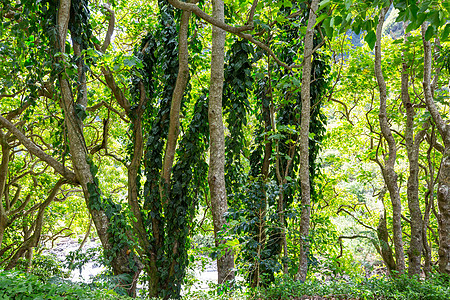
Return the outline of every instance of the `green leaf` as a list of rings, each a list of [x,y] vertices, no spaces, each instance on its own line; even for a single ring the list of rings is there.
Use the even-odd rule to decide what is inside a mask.
[[[78,117],[83,121],[84,121],[84,119],[89,115],[86,112],[85,108],[84,106],[80,104],[76,104],[75,107],[75,111]]]
[[[423,1],[423,2],[420,7],[419,12],[420,13],[424,13],[428,8],[432,1],[430,0],[426,1]]]
[[[441,37],[441,41],[449,41],[450,39],[450,24],[446,24],[443,30],[442,29]]]
[[[316,20],[315,25],[315,26],[323,20],[328,17],[328,14],[326,13],[321,14]]]
[[[333,36],[333,29],[331,25],[330,27],[331,19],[332,18],[326,18],[322,24],[323,27],[327,36],[330,38],[334,37]]]
[[[417,22],[409,22],[411,23],[407,26],[406,31],[407,32],[409,32],[416,29],[418,27],[416,23]]]
[[[440,24],[439,16],[439,12],[437,11],[433,11],[435,12],[431,13],[427,19],[431,24],[430,23],[429,27],[438,27]]]
[[[330,5],[331,1],[332,0],[324,0],[320,2],[319,5],[318,11],[319,11],[326,7]]]
[[[306,34],[306,30],[307,30],[306,26],[301,26],[299,29],[299,30],[302,34]]]
[[[435,30],[433,26],[430,25],[427,30],[425,34],[425,38],[427,41],[431,39],[434,35],[435,34]]]
[[[368,44],[370,49],[373,49],[375,45],[376,39],[376,35],[374,31],[373,30],[368,33],[367,34],[364,38],[364,39]]]
[[[345,3],[346,10],[347,10],[351,7],[352,3],[352,0],[345,0],[344,4]]]

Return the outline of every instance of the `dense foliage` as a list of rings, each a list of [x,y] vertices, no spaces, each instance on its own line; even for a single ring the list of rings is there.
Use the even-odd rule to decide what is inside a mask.
[[[446,1],[370,0],[180,1],[0,0],[0,268],[5,270],[0,275],[0,295],[7,299],[116,297],[114,293],[176,299],[188,292],[193,269],[208,260],[218,260],[219,284],[209,292],[194,291],[191,297],[226,296],[288,299],[310,295],[363,299],[449,299],[448,278],[450,271],[450,85],[450,4]],[[81,249],[90,238],[98,238],[115,292],[103,292],[62,280],[69,275],[61,263],[46,254],[62,237],[79,239],[80,249],[67,256],[66,266],[80,268],[90,258]]]

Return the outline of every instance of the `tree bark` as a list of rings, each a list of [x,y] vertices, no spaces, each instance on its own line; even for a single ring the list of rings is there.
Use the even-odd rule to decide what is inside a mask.
[[[380,253],[389,273],[392,274],[392,271],[397,269],[397,266],[393,256],[392,250],[389,244],[389,235],[387,227],[386,216],[386,212],[384,200],[384,197],[386,193],[386,187],[383,187],[379,195],[379,199],[383,205],[383,211],[380,215],[379,223],[377,229],[377,234],[380,245]]]
[[[225,159],[225,150],[224,127],[222,115],[222,100],[224,76],[224,61],[225,49],[224,51],[226,32],[219,28],[213,25],[212,34],[211,69],[208,116],[210,131],[210,158],[208,180],[210,191],[211,204],[216,242],[216,246],[224,242],[219,239],[219,234],[226,222],[224,214],[228,211],[224,171]],[[228,250],[225,254],[218,258],[218,283],[221,284],[227,281],[234,279],[234,254]],[[223,0],[213,0],[213,17],[219,21],[224,22],[224,4]]]
[[[420,144],[425,136],[426,130],[421,130],[414,138],[414,121],[415,111],[410,99],[408,88],[409,84],[409,78],[408,74],[409,66],[403,57],[401,83],[401,90],[402,102],[406,112],[406,116],[405,139],[409,165],[409,175],[407,183],[407,190],[408,206],[411,218],[411,230],[410,247],[408,251],[408,274],[411,276],[416,275],[420,275],[421,269],[421,257],[423,245],[422,240],[422,228],[423,224],[419,198],[419,150]],[[406,53],[406,48],[403,53],[404,57]],[[404,40],[408,37],[406,34]],[[424,127],[428,126],[427,122]]]
[[[10,145],[7,143],[6,138],[2,131],[0,129],[0,142],[2,153],[1,151],[2,157],[0,167],[0,249],[1,247],[5,230],[8,225],[8,216],[4,207],[2,198],[5,191],[6,183],[8,176],[8,166],[10,158]],[[6,199],[6,194],[5,197]]]
[[[188,48],[188,44],[187,37],[188,39],[189,20],[191,15],[190,11],[183,10],[180,24],[179,39],[178,47],[179,51],[178,55],[179,65],[178,73],[176,83],[172,97],[170,114],[169,129],[162,171],[162,178],[167,188],[169,186],[171,170],[174,160],[180,124],[180,112],[181,104],[188,81],[189,77],[189,68],[188,61],[189,57]]]
[[[386,85],[382,71],[381,64],[381,42],[384,19],[389,7],[385,7],[381,9],[376,32],[375,57],[375,72],[380,94],[380,104],[379,121],[382,134],[388,145],[388,157],[385,161],[385,165],[382,169],[383,177],[389,192],[393,210],[393,237],[395,250],[395,254],[397,266],[397,270],[400,274],[404,272],[405,266],[405,261],[402,236],[401,213],[401,202],[397,180],[397,175],[394,168],[395,166],[397,147],[396,149],[396,142],[392,134],[388,121],[386,109],[387,93]]]
[[[298,280],[305,281],[308,269],[309,237],[310,218],[311,210],[311,192],[309,168],[309,138],[310,116],[311,112],[310,101],[311,96],[310,91],[313,47],[314,27],[316,20],[316,12],[318,8],[319,0],[313,0],[311,4],[304,46],[304,62],[302,73],[301,96],[302,105],[301,118],[301,124],[299,144],[300,158],[300,170],[299,172],[301,188],[301,203],[302,209],[301,213],[300,228],[301,243],[299,268],[296,277]]]
[[[424,51],[424,71],[423,86],[426,105],[441,136],[444,144],[444,149],[442,159],[440,166],[440,171],[438,179],[437,198],[439,210],[438,220],[439,230],[439,270],[441,273],[450,274],[450,127],[442,117],[433,99],[433,93],[431,84],[432,52],[430,42],[425,39],[425,34],[428,27],[425,23],[422,26],[422,36]]]

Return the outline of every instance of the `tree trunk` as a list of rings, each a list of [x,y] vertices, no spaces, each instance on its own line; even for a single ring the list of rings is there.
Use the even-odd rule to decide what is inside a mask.
[[[397,266],[392,253],[392,250],[389,244],[389,235],[387,227],[386,216],[386,214],[385,209],[384,211],[380,216],[379,224],[377,228],[377,234],[380,244],[380,249],[382,257],[383,260],[386,266],[389,273],[390,274],[397,269]]]
[[[410,247],[408,253],[408,260],[409,264],[408,269],[409,276],[420,275],[421,268],[422,240],[422,228],[423,224],[422,219],[422,214],[419,199],[419,146],[425,135],[426,131],[422,130],[414,138],[414,120],[415,112],[411,102],[408,89],[409,83],[409,78],[408,73],[409,67],[405,60],[402,64],[401,87],[402,102],[405,109],[407,118],[406,122],[405,135],[406,147],[409,165],[409,175],[407,185],[407,190],[408,206],[411,218],[411,232]],[[405,48],[403,56],[407,53]],[[424,126],[427,127],[428,123]]]
[[[389,274],[392,274],[392,271],[397,269],[396,263],[394,259],[391,247],[389,244],[389,235],[387,227],[386,216],[386,212],[384,200],[384,197],[386,193],[386,187],[382,187],[384,188],[380,192],[379,197],[378,197],[381,202],[383,206],[383,211],[380,215],[379,223],[377,229],[377,234],[380,245],[380,251],[379,251],[386,266]]]
[[[304,62],[302,73],[301,96],[302,105],[301,118],[301,124],[299,145],[300,157],[300,170],[299,172],[301,188],[301,205],[302,209],[301,213],[300,228],[301,243],[299,268],[296,277],[298,280],[305,281],[308,269],[309,237],[310,218],[311,208],[311,192],[309,168],[309,133],[311,109],[310,104],[311,99],[310,90],[313,48],[314,27],[316,20],[316,12],[318,8],[319,0],[312,0],[311,6],[305,39],[304,50]]]
[[[1,247],[5,230],[8,225],[8,216],[4,206],[2,198],[4,193],[5,193],[6,183],[8,176],[8,166],[10,158],[10,147],[7,142],[5,136],[0,129],[0,141],[1,147],[2,153],[1,151],[2,157],[0,167],[0,249]],[[6,199],[6,194],[5,197]]]
[[[110,221],[102,207],[92,208],[92,200],[96,195],[92,195],[92,190],[87,186],[93,186],[98,188],[98,183],[94,180],[94,176],[91,172],[91,167],[88,161],[89,158],[83,132],[83,125],[81,120],[77,115],[75,108],[75,104],[72,93],[71,86],[67,78],[64,74],[59,74],[59,82],[61,90],[61,104],[65,117],[65,122],[68,134],[71,158],[75,173],[82,188],[85,199],[93,220],[103,247],[106,251],[110,251],[115,248],[112,242],[113,238],[110,228]],[[128,246],[124,245],[121,249],[116,249],[112,256],[111,265],[115,275],[124,274],[128,274],[131,278],[135,278],[142,268],[136,257],[131,253],[135,264],[135,268],[130,265],[130,255]],[[60,3],[60,8],[58,12],[58,22],[59,50],[64,53],[70,12],[70,0],[62,0]],[[129,282],[131,285],[128,290],[130,295],[135,295],[135,284]]]
[[[169,186],[171,170],[174,160],[180,124],[180,112],[181,104],[189,78],[189,68],[188,61],[189,57],[188,48],[188,44],[187,37],[188,39],[189,20],[191,15],[191,11],[182,11],[182,15],[180,25],[178,49],[179,49],[178,57],[179,65],[178,73],[176,82],[172,97],[170,113],[169,131],[167,139],[166,148],[163,165],[162,176],[164,183],[167,187]]]
[[[224,214],[228,211],[224,171],[225,157],[225,149],[224,128],[222,114],[222,100],[224,76],[224,51],[226,32],[219,28],[213,25],[212,34],[211,69],[208,116],[210,131],[210,158],[208,180],[210,191],[211,205],[216,241],[216,246],[224,242],[219,239],[218,234],[222,229],[226,222]],[[227,251],[223,256],[219,257],[217,262],[218,270],[218,284],[234,279],[234,256],[231,251]],[[224,22],[224,4],[223,0],[213,0],[213,17],[220,21]]]
[[[380,94],[380,104],[379,121],[382,134],[388,145],[388,157],[385,161],[385,165],[382,169],[383,177],[389,192],[393,210],[393,237],[395,250],[395,254],[397,266],[397,270],[400,274],[404,272],[405,266],[405,261],[402,236],[401,213],[401,202],[397,180],[397,175],[395,171],[396,151],[397,153],[396,143],[389,126],[386,109],[387,105],[386,102],[387,98],[386,85],[382,71],[381,64],[381,42],[384,19],[389,7],[385,7],[381,9],[376,32],[375,57],[375,74],[379,88]]]
[[[439,245],[439,272],[446,274],[450,274],[450,127],[442,117],[433,99],[433,93],[431,85],[431,79],[432,57],[430,42],[425,39],[425,35],[428,25],[422,24],[422,36],[424,51],[424,72],[423,85],[425,101],[428,109],[441,136],[444,144],[444,148],[442,160],[440,166],[440,171],[438,179],[437,199],[439,210],[438,222],[439,228],[439,236],[440,240]]]

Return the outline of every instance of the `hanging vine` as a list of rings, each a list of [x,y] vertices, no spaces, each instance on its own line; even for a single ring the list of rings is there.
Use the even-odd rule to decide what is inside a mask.
[[[249,274],[248,279],[253,287],[274,281],[274,274],[280,270],[282,266],[287,270],[288,260],[284,230],[290,220],[297,218],[301,209],[291,206],[300,194],[299,185],[296,178],[299,166],[298,150],[296,146],[300,124],[301,106],[300,88],[291,77],[296,75],[269,62],[268,70],[263,71],[268,75],[257,81],[257,89],[255,95],[257,100],[256,129],[253,135],[253,149],[249,155],[250,170],[249,175],[239,187],[233,191],[233,198],[240,210],[232,212],[231,216],[236,219],[245,218],[246,222],[235,228],[245,246],[242,251],[241,262],[248,267]],[[316,159],[324,136],[326,120],[321,110],[320,100],[327,86],[326,76],[330,70],[324,58],[315,54],[313,61],[311,92],[311,131],[309,159],[313,202],[318,196],[313,184],[320,171]],[[277,54],[282,61],[292,64],[304,45],[301,33],[295,26],[281,25],[283,29],[278,37],[284,44]],[[307,19],[307,15],[300,15],[294,20],[298,23],[303,23]],[[231,127],[230,132],[234,130],[234,134],[239,137],[240,132]],[[289,15],[292,8],[285,8],[284,12]],[[240,155],[231,151],[230,158]],[[232,109],[240,110],[235,103]],[[281,260],[280,254],[284,248],[284,254]],[[295,265],[292,266],[291,271],[295,273]],[[234,119],[233,122],[240,124],[239,120]],[[265,278],[265,282],[260,283],[261,278]],[[227,163],[234,163],[231,158]],[[301,11],[309,11],[304,7]],[[273,148],[277,150],[272,154]]]
[[[209,146],[209,127],[206,121],[208,117],[208,98],[203,94],[195,105],[191,123],[179,144],[179,149],[177,152],[177,162],[173,168],[172,182],[170,196],[170,200],[166,208],[166,214],[167,224],[166,229],[167,235],[165,247],[168,261],[166,267],[168,269],[166,282],[168,283],[166,290],[167,295],[174,296],[180,294],[181,289],[181,285],[185,276],[188,263],[188,259],[187,252],[189,248],[188,237],[190,231],[192,227],[192,222],[195,215],[195,209],[199,201],[200,196],[205,187],[208,168],[205,158],[205,154]]]
[[[170,5],[159,0],[160,16],[160,24],[158,36],[160,37],[159,46],[156,50],[155,57],[158,57],[160,63],[156,68],[156,74],[158,77],[158,82],[154,96],[158,99],[159,108],[157,112],[153,114],[153,106],[148,106],[145,120],[148,133],[145,152],[144,167],[146,179],[144,187],[144,209],[148,211],[148,224],[151,234],[150,241],[152,248],[150,250],[156,257],[158,264],[157,269],[164,267],[161,262],[164,256],[164,232],[165,220],[163,214],[163,204],[161,200],[159,190],[160,176],[163,160],[163,152],[166,138],[168,133],[170,109],[172,95],[176,80],[178,70],[177,47],[177,33],[173,10]],[[149,274],[149,276],[154,276],[157,274]],[[153,119],[151,115],[156,115]]]
[[[226,157],[225,172],[226,186],[228,194],[232,193],[235,189],[240,187],[244,182],[243,165],[241,162],[242,149],[246,149],[246,140],[243,127],[247,125],[247,114],[250,108],[249,97],[253,87],[253,80],[251,72],[252,65],[251,60],[254,53],[253,47],[246,41],[240,40],[236,40],[227,53],[226,60],[227,61],[224,72],[223,108],[229,131],[225,138]]]

